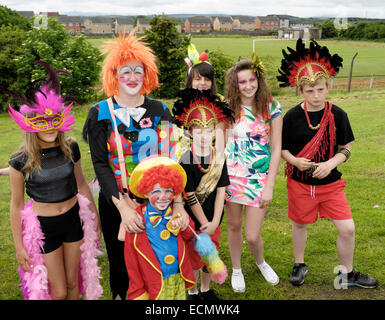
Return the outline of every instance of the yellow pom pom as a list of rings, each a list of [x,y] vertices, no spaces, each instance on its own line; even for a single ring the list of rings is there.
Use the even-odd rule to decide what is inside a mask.
[[[219,259],[217,262],[210,264],[207,265],[207,270],[208,268],[209,273],[211,273],[215,274],[220,272],[223,271],[224,267],[224,263]]]

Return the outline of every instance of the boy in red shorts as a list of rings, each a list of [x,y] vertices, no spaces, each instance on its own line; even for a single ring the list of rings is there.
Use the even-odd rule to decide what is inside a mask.
[[[378,284],[377,279],[360,273],[353,268],[353,262],[355,231],[355,227],[350,208],[344,192],[345,180],[341,179],[341,174],[336,167],[349,159],[350,155],[350,144],[354,138],[347,114],[340,108],[327,101],[326,97],[329,90],[328,85],[328,79],[337,73],[342,64],[342,58],[335,54],[331,56],[327,47],[322,47],[313,40],[307,49],[300,38],[295,50],[291,49],[289,55],[283,50],[284,58],[277,79],[282,82],[281,86],[297,86],[304,101],[288,111],[283,120],[282,145],[282,157],[287,161],[285,171],[287,178],[288,200],[288,215],[292,222],[292,233],[295,261],[290,279],[291,283],[296,286],[304,284],[304,278],[308,271],[304,261],[304,254],[307,237],[307,225],[315,223],[319,214],[321,218],[328,218],[332,220],[338,232],[337,249],[342,268],[339,274],[339,286],[357,286],[365,288],[375,288]]]

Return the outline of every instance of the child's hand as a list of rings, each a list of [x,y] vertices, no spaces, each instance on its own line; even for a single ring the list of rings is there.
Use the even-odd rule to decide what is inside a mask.
[[[181,228],[184,222],[183,216],[182,216],[178,213],[177,217],[174,218],[171,222],[173,229],[175,229],[176,230]],[[183,228],[182,232],[184,230]]]
[[[201,226],[200,231],[204,232],[210,235],[210,236],[214,234],[218,226],[219,225],[211,221],[206,223]]]
[[[306,158],[297,157],[294,165],[301,171],[305,171],[311,168],[312,165],[314,165],[314,162],[311,161]]]

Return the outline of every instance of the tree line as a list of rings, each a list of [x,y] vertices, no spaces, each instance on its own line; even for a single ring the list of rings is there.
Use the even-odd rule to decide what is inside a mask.
[[[356,40],[372,40],[385,41],[385,22],[373,22],[361,21],[355,24],[348,24],[347,28],[338,28],[338,23],[336,28],[334,21],[329,19],[319,26],[322,30],[322,38],[334,38]]]
[[[99,50],[93,46],[84,35],[80,34],[74,36],[70,35],[57,19],[48,18],[45,24],[35,22],[36,16],[28,20],[16,12],[4,6],[0,6],[0,92],[4,93],[4,89],[25,93],[31,82],[44,78],[45,73],[42,68],[33,63],[37,60],[42,60],[51,64],[54,69],[64,69],[72,74],[71,78],[65,76],[61,77],[62,95],[74,97],[82,104],[105,98],[100,89],[100,75],[103,58]],[[187,47],[190,42],[190,37],[178,33],[174,19],[170,19],[165,14],[151,18],[151,30],[145,30],[144,41],[148,42],[158,59],[159,77],[159,86],[151,95],[157,98],[170,99],[175,98],[177,92],[184,84],[187,67],[183,59],[187,56]],[[233,63],[232,59],[219,50],[209,53],[210,60],[216,72],[217,85],[219,92],[223,92],[225,72]],[[8,111],[8,104],[19,105],[13,98],[5,94],[0,94],[0,112]]]

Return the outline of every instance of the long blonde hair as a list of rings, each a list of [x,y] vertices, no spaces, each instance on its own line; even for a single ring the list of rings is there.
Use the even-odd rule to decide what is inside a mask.
[[[17,153],[21,156],[25,156],[27,160],[22,170],[24,172],[25,180],[29,179],[34,171],[38,171],[41,169],[41,165],[42,149],[39,144],[38,141],[37,133],[33,132],[25,132],[24,137],[24,143],[19,149]],[[64,136],[64,132],[59,131],[56,140],[58,145],[66,157],[67,157],[73,162],[72,152],[70,146],[74,140],[72,138]]]
[[[240,71],[247,70],[251,70],[252,66],[252,60],[241,60],[233,65],[226,73],[225,92],[225,97],[228,102],[230,109],[234,111],[235,115],[235,118],[239,117],[242,105],[241,99],[241,95],[239,89],[237,76]],[[271,95],[270,90],[264,77],[258,77],[258,89],[255,95],[254,100],[255,103],[253,104],[252,109],[254,115],[261,115],[265,121],[266,120],[269,119],[269,105],[273,100]]]

